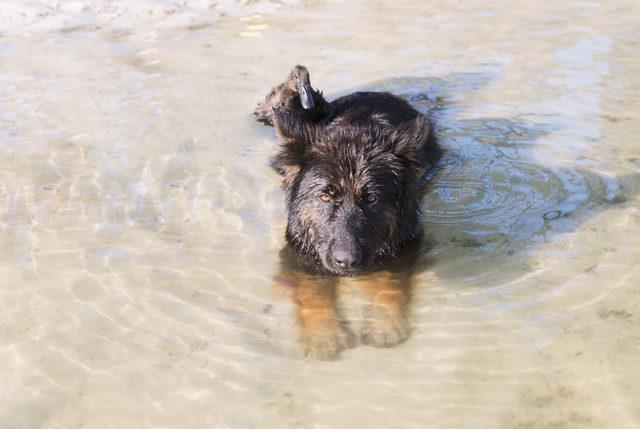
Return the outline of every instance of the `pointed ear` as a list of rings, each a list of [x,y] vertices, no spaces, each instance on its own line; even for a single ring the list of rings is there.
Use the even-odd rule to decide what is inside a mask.
[[[296,111],[275,109],[273,111],[274,124],[280,145],[279,153],[272,159],[272,165],[283,177],[283,184],[286,188],[291,184],[301,169],[304,155],[310,146],[316,131],[316,127],[312,124],[304,120],[301,115]]]
[[[316,126],[304,117],[304,113],[298,110],[282,109],[273,108],[274,125],[278,138],[283,145],[287,145],[291,143],[299,143],[310,144],[316,132]]]
[[[418,181],[433,164],[440,158],[442,151],[437,143],[432,123],[424,115],[418,114],[414,119],[403,123],[392,133],[390,138],[393,145],[393,153],[400,158],[405,166],[407,173],[407,177],[412,181]]]

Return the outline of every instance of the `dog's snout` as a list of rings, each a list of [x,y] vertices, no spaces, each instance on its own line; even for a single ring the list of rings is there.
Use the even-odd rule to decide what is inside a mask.
[[[360,263],[362,259],[362,253],[358,247],[354,246],[341,246],[334,249],[333,256],[333,261],[337,267],[341,269],[348,270],[356,268]]]

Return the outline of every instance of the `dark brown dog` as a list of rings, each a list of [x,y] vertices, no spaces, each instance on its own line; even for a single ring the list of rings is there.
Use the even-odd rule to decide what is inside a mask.
[[[392,346],[408,337],[408,327],[404,310],[408,298],[410,269],[388,269],[398,252],[417,240],[421,234],[420,211],[420,178],[440,157],[442,152],[436,141],[431,122],[402,99],[388,93],[359,92],[327,102],[321,93],[311,87],[309,74],[306,68],[297,65],[284,83],[274,88],[254,112],[259,121],[275,127],[280,144],[280,151],[273,159],[272,165],[283,177],[288,215],[286,236],[293,256],[284,265],[283,271],[296,285],[295,294],[307,351],[318,358],[332,358],[347,342],[334,309],[336,276],[360,276],[370,293],[372,316],[361,335],[362,341],[377,346]]]

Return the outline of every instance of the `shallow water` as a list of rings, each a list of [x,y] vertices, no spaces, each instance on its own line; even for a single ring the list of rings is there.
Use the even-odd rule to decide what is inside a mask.
[[[388,2],[313,3],[274,14],[231,17],[188,28],[144,23],[125,31],[106,26],[3,34],[0,45],[0,427],[501,427],[583,427],[632,428],[640,426],[640,267],[640,31],[638,2],[539,2],[521,9],[508,2]],[[279,179],[267,164],[276,144],[273,131],[252,121],[252,108],[297,62],[310,67],[313,84],[332,97],[361,88],[392,91],[434,116],[447,154],[425,200],[425,238],[409,309],[412,336],[397,347],[381,349],[356,344],[333,361],[320,362],[302,356],[291,290],[275,282],[285,223]],[[358,333],[362,300],[356,284],[344,283],[338,300],[351,329]]]

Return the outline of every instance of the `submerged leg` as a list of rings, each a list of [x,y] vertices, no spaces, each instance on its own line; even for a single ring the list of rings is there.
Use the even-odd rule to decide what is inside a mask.
[[[336,311],[336,279],[316,276],[302,276],[295,290],[295,297],[296,309],[303,347],[306,355],[316,359],[326,360],[335,358],[339,352],[348,347],[350,343],[350,335],[344,330]]]
[[[360,336],[362,343],[378,347],[391,347],[406,340],[410,333],[410,327],[406,313],[407,305],[410,297],[411,287],[411,274],[383,271],[366,276],[358,282],[364,291],[368,295],[369,301],[367,305],[364,324]]]
[[[336,294],[337,278],[311,274],[287,268],[282,268],[276,278],[276,282],[287,286],[291,291],[292,300],[295,305],[295,309],[301,342],[305,355],[315,359],[326,360],[335,358],[343,350],[351,345],[351,334],[345,330],[336,310]]]

